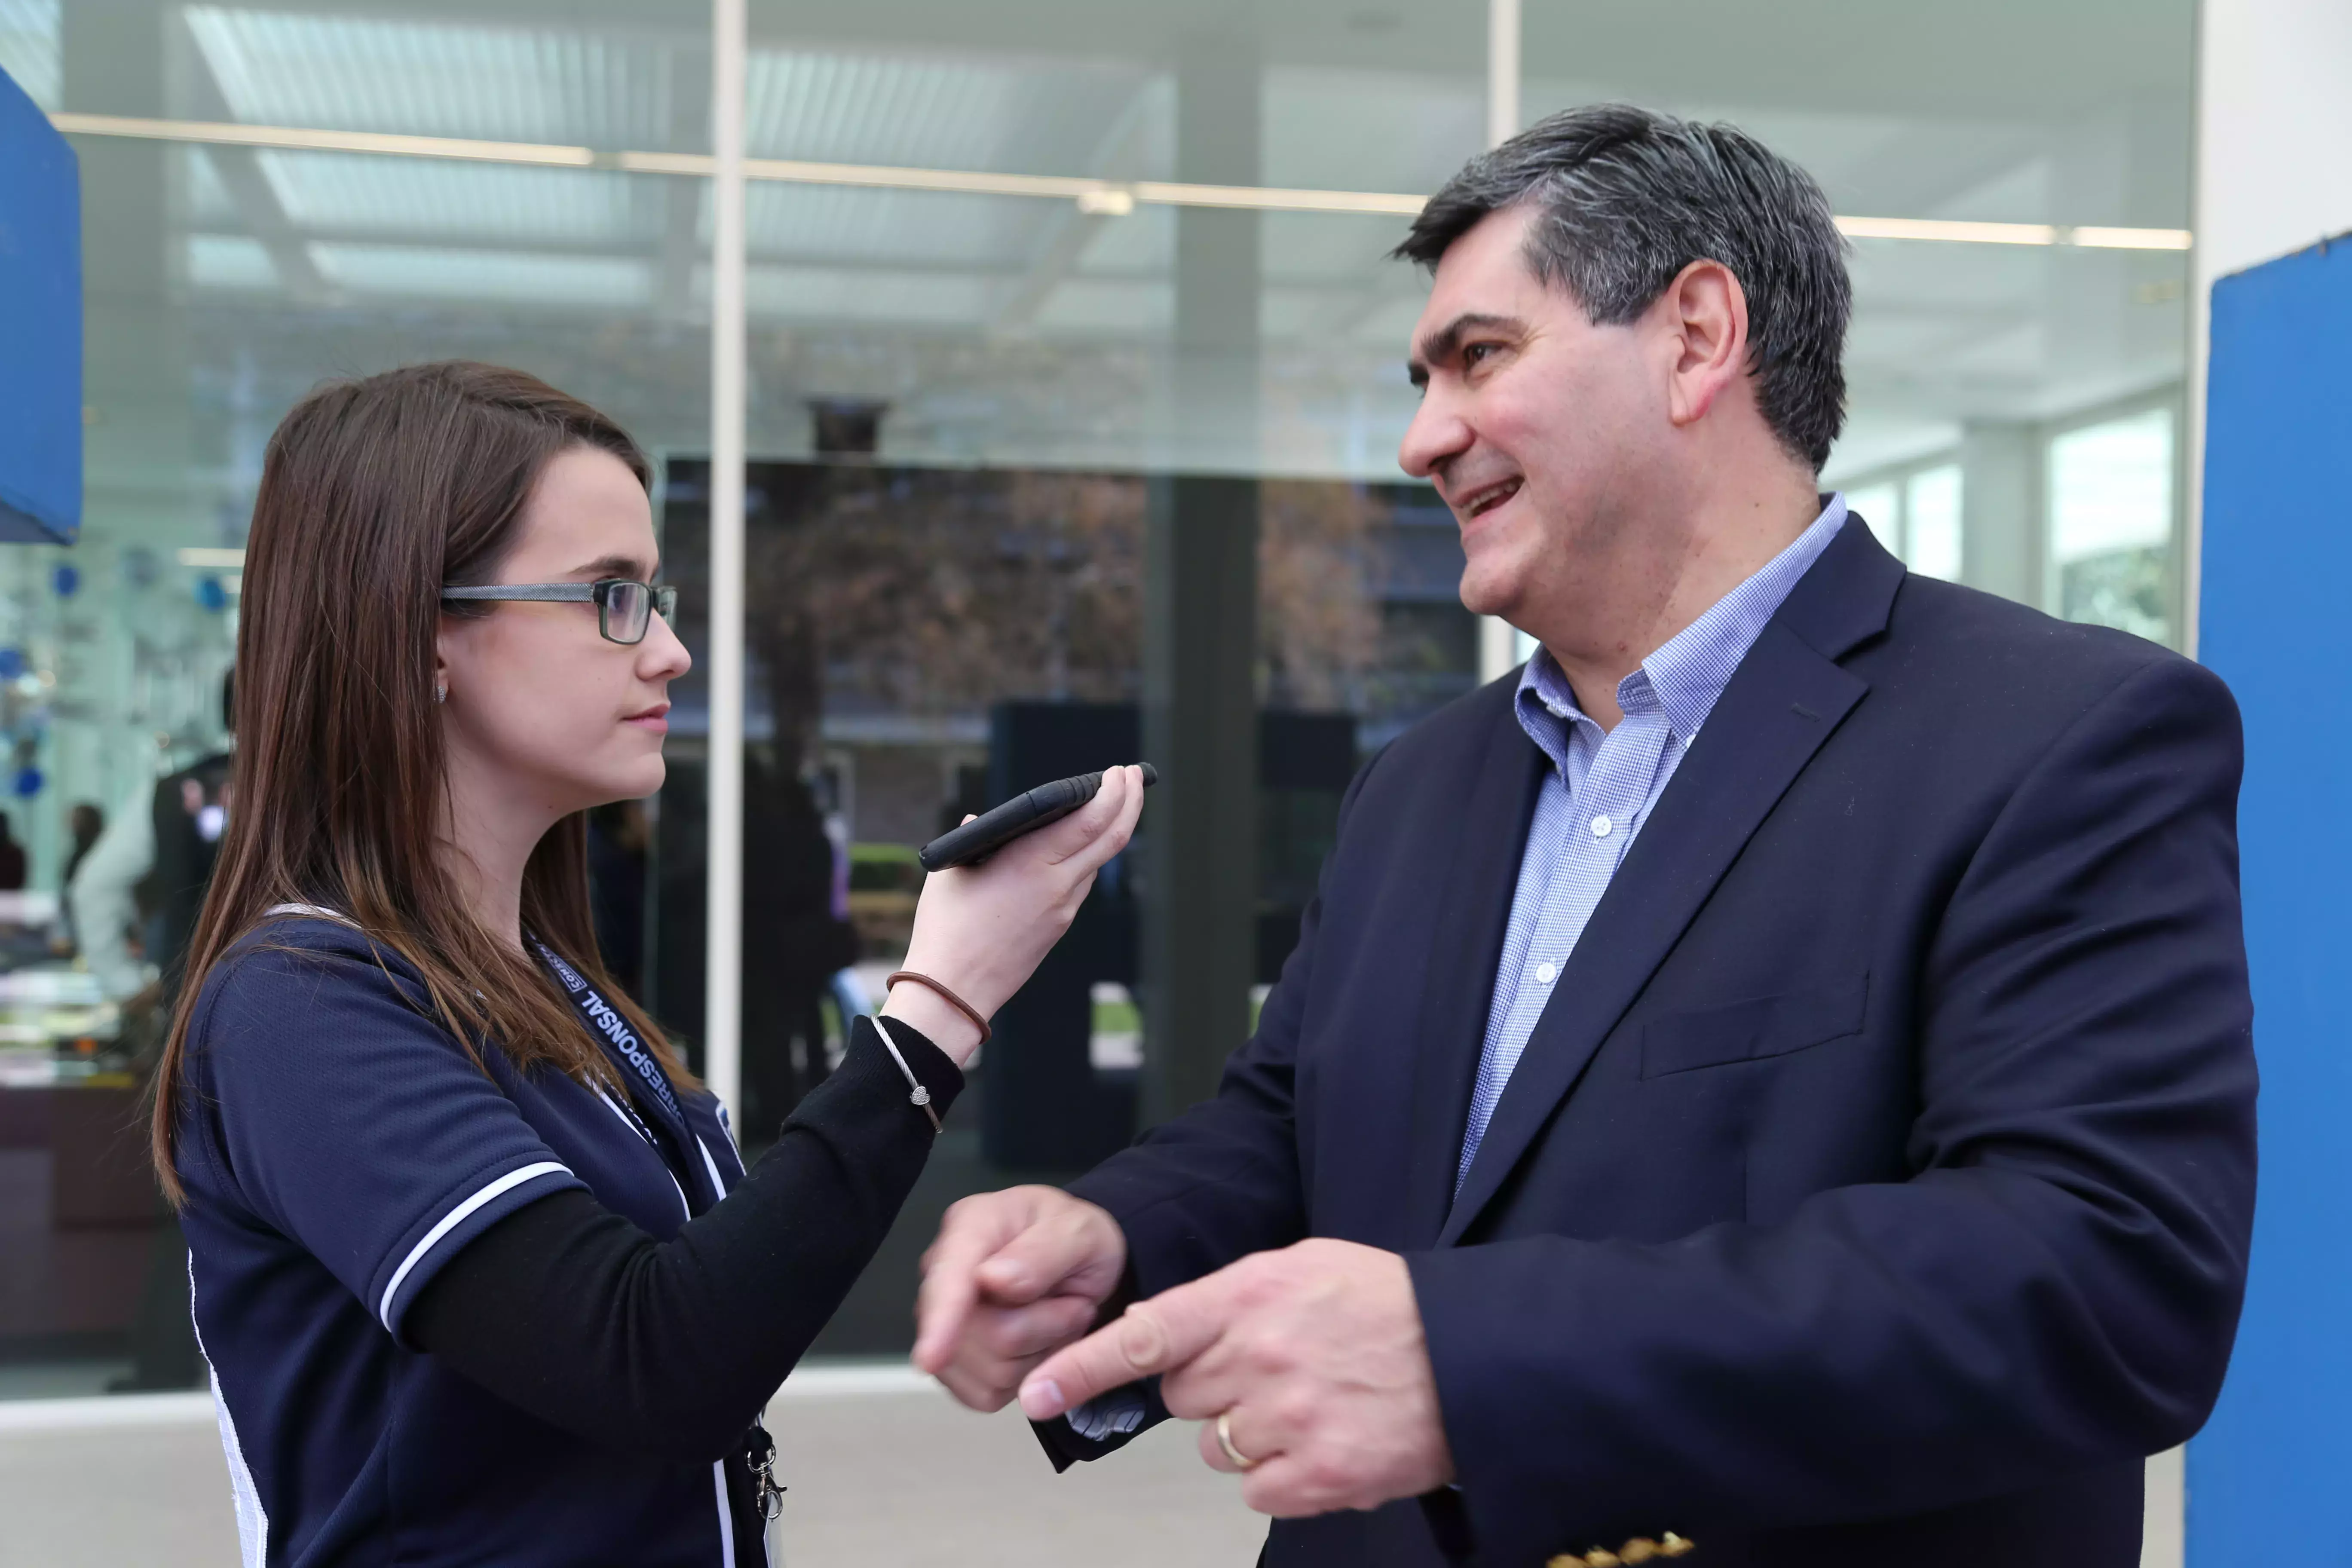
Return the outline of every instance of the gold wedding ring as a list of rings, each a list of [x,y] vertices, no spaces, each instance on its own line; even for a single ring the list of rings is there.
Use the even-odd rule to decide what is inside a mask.
[[[1218,1442],[1224,1454],[1239,1471],[1251,1470],[1257,1461],[1245,1457],[1234,1445],[1230,1431],[1231,1409],[1220,1413],[1215,1421],[1215,1432]]]

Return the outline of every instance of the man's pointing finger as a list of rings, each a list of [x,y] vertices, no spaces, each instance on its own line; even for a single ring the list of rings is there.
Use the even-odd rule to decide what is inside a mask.
[[[1029,1375],[1021,1388],[1021,1404],[1030,1420],[1050,1420],[1111,1390],[1187,1364],[1215,1342],[1224,1330],[1222,1294],[1206,1279],[1175,1289],[1129,1308],[1121,1318],[1048,1358]]]

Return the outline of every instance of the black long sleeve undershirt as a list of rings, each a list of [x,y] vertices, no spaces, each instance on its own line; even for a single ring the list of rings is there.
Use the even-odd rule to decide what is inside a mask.
[[[789,1116],[779,1141],[724,1200],[661,1243],[577,1187],[556,1192],[502,1218],[453,1257],[420,1293],[405,1321],[413,1342],[503,1399],[556,1426],[598,1443],[669,1459],[709,1463],[728,1455],[871,1260],[921,1170],[935,1134],[869,1019],[856,1019],[843,1065]],[[924,1037],[893,1020],[893,1037],[942,1114],[963,1087],[961,1071]]]

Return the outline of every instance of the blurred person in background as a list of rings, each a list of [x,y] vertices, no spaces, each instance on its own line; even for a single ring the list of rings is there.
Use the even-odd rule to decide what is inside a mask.
[[[233,801],[157,1086],[152,1147],[189,1237],[194,1311],[212,1375],[247,1562],[759,1563],[776,1494],[761,1410],[872,1257],[922,1166],[986,1023],[1066,927],[1101,864],[1127,843],[1142,799],[1139,774],[1118,769],[1091,806],[927,888],[902,979],[877,1019],[858,1019],[839,1071],[799,1104],[755,1169],[743,1169],[725,1112],[602,964],[586,885],[585,813],[661,786],[669,684],[689,668],[659,575],[645,456],[610,419],[523,373],[449,362],[323,387],[294,408],[269,442],[249,534],[236,661],[245,699]]]
[[[136,882],[144,971],[152,965],[155,978],[123,1004],[125,1039],[132,1047],[132,1067],[142,1079],[151,1079],[160,1057],[161,1026],[173,1011],[184,973],[184,959],[212,878],[231,799],[229,783],[230,752],[213,752],[156,782],[150,803],[149,866]],[[178,1216],[158,1190],[155,1232],[131,1328],[131,1368],[108,1384],[113,1394],[187,1388],[204,1381],[204,1365],[196,1342],[187,1286],[187,1247]],[[221,725],[233,737],[235,724],[234,670],[224,675],[221,691]]]
[[[589,812],[586,826],[586,850],[595,937],[608,972],[623,989],[634,994],[643,988],[645,963],[645,930],[651,831],[644,802],[632,800],[608,803]]]
[[[27,878],[27,859],[24,847],[14,838],[11,820],[5,812],[0,812],[0,891],[21,891],[26,888]]]
[[[78,857],[66,884],[66,906],[81,959],[110,1001],[129,1002],[152,983],[144,960],[140,895],[154,867],[154,826],[152,809],[152,785],[142,784],[120,802],[88,850]]]
[[[51,943],[53,952],[61,957],[75,957],[80,954],[80,938],[74,919],[70,889],[82,863],[102,835],[105,824],[104,813],[95,803],[80,802],[70,807],[68,819],[68,856],[61,880],[60,920]]]
[[[746,974],[743,1003],[743,1082],[747,1114],[759,1117],[758,1126],[777,1126],[832,1070],[820,1000],[828,994],[834,976],[858,959],[856,931],[835,909],[835,848],[807,782],[752,755],[746,758],[743,915],[745,950],[775,955]]]
[[[158,781],[152,798],[154,862],[146,882],[144,903],[151,911],[145,924],[147,957],[160,973],[165,1008],[175,1003],[184,975],[185,959],[213,875],[232,801],[230,783],[232,753],[226,750],[205,755]],[[234,669],[223,676],[220,715],[224,731],[233,739],[236,724]]]
[[[71,807],[68,816],[68,835],[70,846],[63,879],[65,884],[69,885],[81,862],[97,842],[104,828],[105,819],[102,809],[95,803],[79,802]]]

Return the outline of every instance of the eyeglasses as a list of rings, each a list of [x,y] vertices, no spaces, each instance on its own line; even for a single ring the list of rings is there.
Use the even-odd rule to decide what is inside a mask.
[[[478,585],[443,587],[439,596],[445,601],[509,601],[593,603],[598,606],[600,633],[606,640],[625,646],[639,644],[648,632],[651,616],[657,613],[667,623],[673,622],[678,590],[675,587],[624,579],[607,579],[588,583]]]

